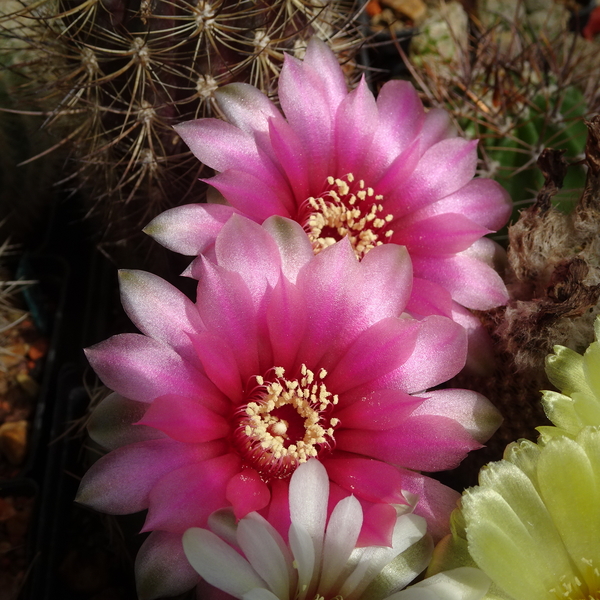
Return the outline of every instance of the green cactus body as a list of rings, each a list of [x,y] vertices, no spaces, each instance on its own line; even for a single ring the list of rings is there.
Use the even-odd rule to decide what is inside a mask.
[[[508,190],[515,204],[514,221],[522,208],[534,199],[544,180],[535,163],[545,147],[565,150],[565,158],[574,166],[568,172],[563,189],[553,199],[554,205],[566,212],[571,210],[585,182],[585,168],[577,163],[583,159],[586,134],[585,120],[597,111],[598,101],[596,92],[600,78],[600,65],[596,45],[575,37],[567,30],[568,10],[558,2],[544,4],[543,9],[535,2],[480,0],[477,12],[468,15],[458,2],[441,2],[439,10],[433,9],[411,47],[411,67],[414,75],[433,105],[448,109],[453,113],[457,125],[468,137],[480,139],[481,174],[495,178]],[[443,44],[444,52],[436,52],[437,43]]]
[[[507,136],[501,137],[490,127],[463,120],[463,130],[471,137],[481,139],[482,150],[492,166],[491,175],[507,189],[515,204],[514,221],[518,216],[518,211],[526,203],[530,202],[544,183],[544,178],[536,164],[537,157],[543,148],[550,147],[565,151],[565,158],[571,163],[575,163],[583,158],[587,132],[584,122],[586,114],[586,103],[580,90],[571,87],[566,89],[561,96],[549,97],[539,94],[533,100],[530,107],[526,108],[515,120]],[[569,213],[585,182],[586,171],[582,165],[575,165],[568,170],[563,189],[553,198],[554,205],[564,211]]]

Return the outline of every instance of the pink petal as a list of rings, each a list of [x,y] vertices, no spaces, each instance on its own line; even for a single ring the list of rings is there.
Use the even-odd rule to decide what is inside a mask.
[[[382,387],[387,383],[387,387],[396,386],[403,391],[413,393],[425,390],[447,381],[459,372],[465,364],[467,344],[466,334],[463,328],[449,319],[436,315],[432,315],[419,322],[420,326],[419,336],[412,354],[404,364],[388,377],[384,377],[380,383]]]
[[[270,121],[287,127],[287,123],[280,112],[271,100],[257,88],[246,83],[234,82],[218,89],[215,94],[218,104],[228,121],[242,130],[253,136],[257,145],[269,158],[272,162],[280,167],[278,156],[274,149],[269,131]],[[281,195],[282,187],[277,186],[280,198],[287,209],[293,212],[294,204],[288,195]]]
[[[177,289],[159,277],[143,271],[121,270],[119,274],[122,306],[129,317],[142,333],[171,347],[192,365],[201,367],[190,337],[197,332],[205,330],[200,316],[193,302]]]
[[[477,178],[470,181],[455,192],[407,216],[406,219],[411,222],[436,215],[447,213],[460,213],[472,221],[492,231],[496,231],[504,226],[508,220],[512,211],[512,204],[509,194],[495,181],[485,178]]]
[[[365,161],[370,159],[369,151],[377,125],[378,119],[377,107],[373,95],[368,88],[363,75],[357,88],[345,96],[338,108],[335,120],[335,143],[337,158],[337,165],[336,174],[356,173],[364,168]],[[357,127],[351,126],[353,124],[361,124]]]
[[[433,255],[447,255],[463,251],[480,238],[491,231],[478,225],[466,217],[459,214],[446,213],[436,215],[419,220],[415,220],[409,225],[403,219],[391,224],[394,232],[392,241],[406,246],[412,257],[416,254]]]
[[[367,321],[374,323],[381,319],[402,314],[409,300],[413,283],[412,263],[407,249],[396,244],[384,244],[374,248],[365,255],[360,264],[363,277],[365,294],[368,299],[364,311],[364,315]]]
[[[445,288],[440,285],[418,277],[414,277],[412,291],[410,299],[406,307],[406,312],[414,316],[426,316],[434,314],[449,317],[452,315],[453,302],[449,292]]]
[[[184,444],[168,439],[159,439],[131,444],[117,449],[98,460],[87,472],[82,479],[76,500],[81,503],[109,514],[126,514],[140,511],[148,507],[149,495],[153,487],[163,476],[185,465],[207,460],[223,452],[225,445],[221,442],[212,442],[194,445]]]
[[[326,458],[322,462],[326,469],[330,479],[361,500],[378,503],[393,504],[407,504],[402,492],[402,478],[398,471],[395,467],[376,460],[354,457],[340,457],[338,458]]]
[[[443,389],[427,392],[426,399],[413,411],[412,416],[431,415],[446,417],[455,421],[471,436],[479,442],[483,443],[488,440],[501,424],[502,416],[489,400],[479,393],[470,390],[456,389]]]
[[[282,273],[290,282],[295,283],[298,273],[307,263],[311,261],[314,255],[311,243],[303,229],[297,222],[277,216],[272,216],[261,225],[270,235],[278,247],[280,255]]]
[[[381,89],[377,97],[377,104],[379,116],[379,124],[373,144],[379,154],[384,167],[388,166],[394,159],[405,151],[416,138],[421,129],[425,115],[422,103],[413,85],[406,81],[395,80],[386,82]]]
[[[291,187],[291,192],[295,201],[296,209],[292,211],[292,217],[297,219],[297,209],[311,194],[311,170],[308,165],[303,143],[292,127],[285,121],[269,120],[269,135],[274,155],[285,172]]]
[[[319,364],[328,370],[332,369],[338,357],[359,334],[371,325],[392,314],[397,315],[401,311],[408,293],[407,285],[410,281],[407,257],[403,250],[391,247],[372,250],[359,265],[347,239],[346,238],[322,251],[300,272],[297,283],[302,293],[309,297],[322,300],[313,302],[310,313],[310,326],[307,330],[299,356],[310,357],[311,364]],[[393,281],[394,264],[399,270],[399,281]],[[386,284],[392,285],[388,298],[384,300]]]
[[[290,213],[285,201],[290,195],[289,189],[276,189],[270,186],[268,182],[261,178],[259,172],[246,172],[232,168],[204,181],[219,190],[235,210],[256,221],[261,222],[273,214],[290,217]]]
[[[137,334],[121,334],[112,337],[86,350],[86,355],[91,365],[105,385],[127,398],[144,402],[151,402],[154,398],[171,393],[200,398],[209,405],[214,406],[222,405],[222,397],[204,375],[187,362],[171,348],[153,339]]]
[[[218,264],[222,267],[240,274],[244,280],[258,308],[267,286],[274,287],[279,279],[281,267],[281,259],[278,246],[268,232],[262,227],[246,218],[234,214],[223,228],[216,241],[215,248]]]
[[[363,273],[347,238],[327,248],[314,257],[298,275],[297,284],[300,291],[306,298],[311,298],[310,325],[307,329],[299,354],[303,361],[310,359],[310,363],[314,365],[320,361],[325,353],[333,357],[370,323],[365,323],[364,310],[366,299],[360,296],[357,290],[362,290]]]
[[[213,245],[216,237],[224,224],[234,212],[233,207],[219,204],[188,204],[164,211],[156,217],[142,230],[166,248],[184,255],[195,256],[204,252]]]
[[[227,485],[226,492],[226,497],[233,507],[236,519],[241,519],[251,512],[261,510],[269,504],[271,494],[269,488],[261,479],[257,472],[253,469],[245,469],[233,476]]]
[[[238,365],[238,370],[244,383],[249,378],[259,373],[257,329],[256,310],[250,293],[241,275],[203,260],[201,264],[197,297],[197,306],[206,328],[212,333],[220,336],[231,349]]]
[[[467,358],[465,368],[475,375],[481,377],[490,376],[495,366],[495,357],[493,345],[490,337],[478,317],[465,308],[454,302],[452,304],[452,319],[464,327],[467,333],[468,345]]]
[[[499,274],[492,268],[478,259],[462,254],[445,258],[441,257],[413,256],[413,266],[415,275],[424,279],[428,279],[441,285],[449,291],[455,301],[470,309],[485,310],[504,304],[508,301],[508,292]]]
[[[196,157],[202,162],[213,169],[220,172],[231,170],[237,170],[247,173],[252,173],[268,186],[280,191],[286,187],[285,183],[276,167],[263,151],[259,150],[253,136],[229,123],[218,119],[207,118],[189,121],[178,124],[174,128]]]
[[[347,93],[347,87],[343,72],[339,64],[338,59],[328,46],[321,40],[317,37],[313,36],[308,43],[304,59],[304,66],[320,79],[320,87],[324,93],[332,110],[335,110]]]
[[[383,173],[374,186],[378,193],[384,196],[383,202],[386,213],[393,214],[395,217],[404,215],[406,211],[404,205],[403,187],[405,183],[412,175],[419,163],[420,157],[420,149],[418,140],[409,145],[402,154],[398,155]]]
[[[236,358],[231,348],[220,335],[210,332],[205,332],[194,336],[194,342],[195,350],[209,378],[226,397],[235,405],[242,401],[243,387]]]
[[[214,511],[229,505],[225,495],[228,482],[240,469],[240,458],[232,453],[173,469],[164,475],[152,488],[149,499],[149,508],[143,531],[159,529],[176,533],[182,533],[190,527],[205,527],[209,515]]]
[[[446,110],[435,108],[429,110],[425,116],[420,133],[419,140],[422,154],[431,147],[441,141],[456,136],[455,129],[451,122],[449,113]]]
[[[363,524],[359,538],[357,542],[357,547],[380,546],[384,546],[391,547],[394,528],[397,518],[396,508],[389,504],[372,504],[360,502],[363,506]]]
[[[229,434],[230,427],[226,419],[206,408],[196,401],[188,398],[170,394],[158,398],[154,400],[139,423],[160,430],[176,441],[188,443],[197,443],[206,442],[223,438]]]
[[[285,480],[275,480],[270,483],[271,491],[271,500],[267,508],[263,512],[267,513],[265,516],[269,522],[275,527],[284,540],[288,540],[288,533],[291,523],[291,519],[289,507],[289,479]]]
[[[427,532],[431,535],[436,543],[450,531],[450,514],[457,506],[460,494],[437,481],[421,474],[401,469],[400,471],[403,478],[403,488],[419,497],[414,513],[426,519],[427,523]]]
[[[481,238],[474,243],[470,248],[462,252],[461,255],[470,257],[481,261],[499,270],[503,269],[506,265],[507,261],[506,252],[503,247],[491,239],[487,238]]]
[[[398,217],[416,210],[426,205],[436,201],[456,191],[468,183],[474,176],[477,162],[476,141],[468,141],[461,138],[451,138],[439,142],[425,152],[409,179],[405,182],[401,191],[402,207],[398,202],[394,208],[394,214]]]
[[[340,419],[343,429],[363,429],[377,431],[394,428],[399,425],[420,405],[423,400],[397,390],[381,389],[366,395],[361,395],[358,400],[346,407],[346,397],[342,399],[342,409],[336,411],[335,417]]]
[[[184,553],[180,534],[175,534],[163,531],[154,531],[146,539],[137,554],[135,564],[137,591],[140,600],[155,600],[162,597],[179,595],[189,590],[199,583],[200,579],[197,573],[191,566]]]
[[[359,386],[386,375],[400,366],[409,358],[413,351],[419,331],[419,322],[415,320],[402,319],[395,317],[391,317],[382,320],[359,334],[347,351],[337,362],[331,373],[327,377],[327,386],[336,393],[341,394],[348,390]]]
[[[416,416],[412,414],[406,421],[396,428],[375,432],[363,430],[338,430],[335,437],[338,449],[360,454],[419,471],[437,471],[455,468],[469,451],[477,449],[481,447],[460,424],[450,418],[425,415]]]
[[[282,277],[269,296],[266,311],[270,342],[277,365],[284,368],[288,372],[293,369],[299,346],[304,334],[308,320],[306,300],[297,287],[290,283],[286,278]]]
[[[101,401],[91,415],[87,425],[88,432],[91,438],[106,449],[112,450],[128,444],[155,439],[165,438],[164,434],[150,427],[134,424],[142,418],[148,407],[147,403],[130,400],[115,393],[112,393]]]
[[[219,88],[215,93],[216,99],[227,120],[241,130],[251,135],[257,132],[268,132],[270,117],[277,120],[282,119],[281,114],[273,102],[268,97],[255,87],[246,83],[235,82]]]
[[[330,85],[326,78],[308,69],[303,63],[286,55],[279,81],[279,99],[286,117],[302,144],[307,162],[311,165],[310,194],[316,196],[322,192],[328,176],[332,174],[335,166],[333,162],[334,120],[338,104],[331,106],[329,102]],[[308,97],[311,101],[307,102]]]

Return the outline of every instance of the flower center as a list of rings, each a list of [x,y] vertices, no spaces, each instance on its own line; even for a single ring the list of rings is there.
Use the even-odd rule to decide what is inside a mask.
[[[233,436],[233,442],[247,465],[255,469],[267,480],[287,478],[299,464],[319,455],[323,451],[330,450],[334,442],[333,435],[339,419],[327,417],[334,405],[338,403],[338,397],[327,390],[323,381],[328,373],[323,369],[316,375],[303,364],[299,378],[290,379],[284,378],[285,370],[281,367],[275,367],[273,381],[267,381],[261,376],[257,376],[256,400],[250,402],[238,410],[235,416],[237,421]]]
[[[354,175],[350,173],[343,178],[327,177],[328,188],[317,198],[311,197],[306,200],[305,207],[309,214],[303,221],[303,225],[313,245],[315,254],[346,236],[348,236],[358,258],[362,258],[369,250],[384,243],[392,237],[394,231],[387,227],[394,218],[393,214],[384,214],[382,202],[384,196],[375,194],[373,188],[366,187],[363,180],[356,181]]]
[[[575,573],[568,576],[562,576],[559,581],[559,585],[549,590],[558,600],[600,600],[600,570],[591,560],[584,558],[580,558],[579,570],[583,578],[583,582]]]

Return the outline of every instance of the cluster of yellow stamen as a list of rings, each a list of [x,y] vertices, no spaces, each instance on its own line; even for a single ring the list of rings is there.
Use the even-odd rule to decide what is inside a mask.
[[[298,465],[319,454],[320,450],[332,446],[334,429],[339,423],[338,419],[325,416],[338,401],[338,396],[328,391],[323,381],[328,373],[322,368],[317,375],[303,364],[300,373],[301,377],[289,380],[284,377],[285,371],[282,367],[274,367],[275,380],[268,382],[261,376],[255,376],[258,387],[258,398],[254,401],[250,402],[238,412],[238,425],[234,434],[234,442],[245,461],[267,479],[288,477]],[[296,435],[292,437],[291,424],[279,413],[287,406],[288,414],[302,423],[302,435]]]
[[[383,215],[382,195],[376,195],[372,187],[365,187],[364,180],[355,181],[353,174],[349,174],[342,179],[329,176],[327,182],[331,189],[316,198],[312,197],[308,198],[307,203],[311,211],[304,225],[316,253],[348,236],[357,255],[360,259],[371,249],[389,240],[394,232],[386,227],[394,218],[392,214]]]
[[[549,590],[557,599],[564,600],[600,600],[600,569],[589,559],[582,558],[579,566],[585,582],[580,580],[575,574],[560,577],[558,586]]]

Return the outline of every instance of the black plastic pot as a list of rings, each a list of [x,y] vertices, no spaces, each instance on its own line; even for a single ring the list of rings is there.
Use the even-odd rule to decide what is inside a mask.
[[[39,476],[45,460],[45,450],[39,446],[44,436],[44,429],[50,421],[54,400],[57,350],[60,343],[67,289],[68,273],[69,269],[65,261],[59,257],[33,254],[26,254],[21,258],[16,276],[20,279],[36,281],[32,285],[24,289],[23,294],[27,308],[38,331],[48,339],[48,350],[41,366],[40,390],[32,417],[28,437],[28,453],[17,477],[31,477],[39,482]]]

